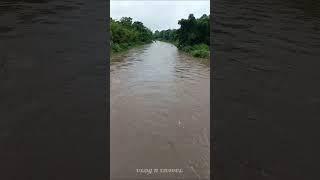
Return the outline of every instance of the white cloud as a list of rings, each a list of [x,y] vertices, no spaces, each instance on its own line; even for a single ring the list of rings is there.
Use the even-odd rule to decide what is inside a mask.
[[[197,0],[189,1],[153,1],[145,1],[133,0],[129,1],[115,0],[110,0],[110,16],[115,19],[119,19],[122,17],[132,17],[134,21],[140,21],[147,27],[154,31],[157,30],[163,30],[168,29],[179,28],[178,21],[183,18],[187,18],[190,13],[194,14],[194,16],[198,18],[204,14],[210,14],[210,1],[201,1]]]

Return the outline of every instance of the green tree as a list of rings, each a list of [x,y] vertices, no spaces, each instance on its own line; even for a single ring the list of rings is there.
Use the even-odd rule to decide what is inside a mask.
[[[118,52],[127,49],[132,46],[138,44],[147,43],[152,41],[153,39],[153,35],[151,30],[144,26],[142,22],[137,21],[133,22],[131,17],[123,17],[118,21],[111,18],[110,17],[110,21],[111,47],[113,52]]]
[[[178,21],[180,28],[178,29],[171,29],[159,31],[155,31],[154,36],[155,39],[164,40],[172,42],[177,45],[180,49],[184,50],[198,57],[209,57],[210,33],[210,17],[204,13],[199,19],[195,18],[193,14],[189,14],[188,19],[182,19]]]

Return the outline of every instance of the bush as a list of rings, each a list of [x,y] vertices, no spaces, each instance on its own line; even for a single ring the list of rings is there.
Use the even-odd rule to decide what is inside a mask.
[[[210,53],[209,46],[205,44],[197,44],[193,46],[180,46],[179,49],[181,49],[181,50],[191,54],[191,55],[195,57],[206,58],[210,56]]]
[[[193,46],[193,50],[204,50],[209,51],[209,46],[205,44],[198,44]]]
[[[209,51],[201,49],[202,50],[195,50],[191,51],[191,55],[195,57],[204,58],[210,57],[208,56],[210,55]]]
[[[120,44],[120,45],[122,49],[127,49],[129,46],[129,44],[127,43],[124,43]]]
[[[181,47],[181,51],[182,50],[189,53],[189,52],[193,50],[194,49],[190,46],[183,46],[185,47]]]
[[[120,52],[122,49],[119,44],[115,43],[112,45],[112,50],[115,52]]]

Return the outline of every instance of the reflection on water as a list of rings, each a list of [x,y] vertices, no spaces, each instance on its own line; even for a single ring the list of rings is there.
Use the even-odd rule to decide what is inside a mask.
[[[111,109],[111,175],[113,178],[128,177],[135,178],[144,176],[141,174],[136,174],[136,168],[183,168],[184,174],[162,174],[163,177],[208,178],[209,174],[209,144],[209,98],[210,76],[209,66],[178,51],[176,47],[170,44],[158,41],[140,48],[132,50],[120,61],[112,63],[110,69],[111,81],[110,85]],[[155,174],[152,176],[161,176]]]

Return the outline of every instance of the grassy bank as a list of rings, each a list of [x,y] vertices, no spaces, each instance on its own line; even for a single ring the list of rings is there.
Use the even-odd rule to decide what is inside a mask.
[[[210,55],[210,50],[208,45],[204,44],[195,44],[197,45],[189,46],[178,47],[179,49],[186,52],[194,57],[203,58],[209,59]]]

